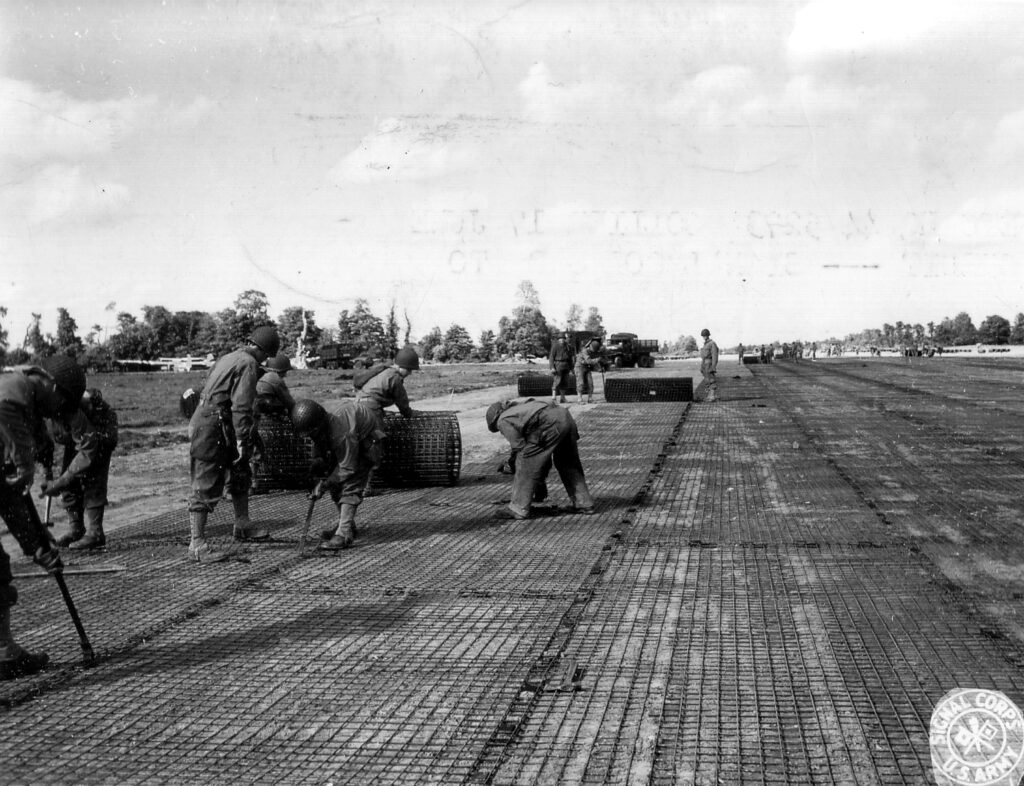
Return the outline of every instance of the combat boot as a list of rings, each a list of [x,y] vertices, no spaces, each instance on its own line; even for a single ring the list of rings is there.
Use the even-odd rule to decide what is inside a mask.
[[[85,509],[85,536],[70,545],[71,550],[84,550],[99,549],[105,547],[106,540],[103,529],[104,507]]]
[[[330,539],[322,543],[319,548],[326,551],[335,551],[349,548],[353,543],[357,535],[357,529],[355,523],[356,506],[349,503],[340,503],[339,508],[339,523],[334,533]]]
[[[213,563],[227,560],[227,554],[213,550],[206,540],[205,531],[208,515],[207,511],[189,511],[191,538],[188,551],[190,561],[201,563]]]
[[[80,540],[86,533],[85,526],[83,520],[83,510],[68,508],[67,511],[69,522],[69,531],[60,537],[57,541],[58,546],[66,547],[70,544]]]
[[[47,663],[49,659],[47,653],[29,653],[14,641],[10,628],[10,606],[4,604],[0,609],[0,681],[6,681],[33,674],[41,670]]]
[[[239,541],[263,541],[269,539],[269,531],[265,528],[253,524],[249,517],[249,501],[247,495],[231,496],[235,515],[235,520],[233,532],[234,538]]]

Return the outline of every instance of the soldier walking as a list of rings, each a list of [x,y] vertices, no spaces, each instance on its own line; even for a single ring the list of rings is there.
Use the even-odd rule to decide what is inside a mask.
[[[253,453],[253,415],[259,364],[279,351],[279,337],[274,327],[262,326],[254,330],[246,346],[229,353],[218,360],[209,373],[197,407],[189,423],[191,478],[191,492],[189,508],[190,530],[189,559],[201,563],[222,562],[228,555],[212,549],[207,542],[205,532],[208,516],[214,509],[226,487],[231,495],[235,518],[233,537],[240,541],[259,541],[269,538],[269,532],[264,528],[253,525],[249,516],[249,492],[252,474],[249,462]]]
[[[701,330],[701,335],[704,339],[704,343],[700,349],[701,369],[705,391],[703,401],[708,402],[715,402],[717,398],[717,368],[719,356],[719,349],[716,343],[710,336],[710,332],[707,328]]]
[[[583,404],[585,394],[587,404],[593,403],[593,372],[602,370],[605,365],[601,339],[595,336],[588,341],[576,358],[576,374],[578,403]]]

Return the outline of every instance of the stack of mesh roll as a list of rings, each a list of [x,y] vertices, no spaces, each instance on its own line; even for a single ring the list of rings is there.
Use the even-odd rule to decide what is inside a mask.
[[[449,411],[429,412],[417,411],[408,419],[391,412],[385,412],[385,428],[388,435],[383,444],[383,455],[381,467],[373,476],[373,484],[394,487],[457,485],[461,469],[462,453],[461,433],[456,413]]]
[[[517,381],[518,396],[525,397],[551,396],[554,385],[554,376],[550,374],[541,374],[527,373],[518,376]],[[577,386],[575,373],[570,373],[568,385],[564,392],[567,395],[577,395]]]
[[[609,377],[604,383],[604,395],[607,402],[619,403],[642,402],[693,401],[693,380],[688,377],[655,377],[651,378],[635,377]]]
[[[261,457],[253,463],[254,492],[258,492],[282,489],[307,489],[311,487],[310,466],[313,459],[313,443],[307,438],[296,434],[289,418],[284,415],[265,414],[260,416],[257,431],[261,441]]]

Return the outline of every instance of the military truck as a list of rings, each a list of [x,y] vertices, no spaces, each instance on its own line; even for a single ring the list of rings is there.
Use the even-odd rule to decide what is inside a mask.
[[[605,359],[618,368],[629,367],[652,368],[655,362],[651,355],[659,350],[659,342],[655,339],[639,339],[637,334],[623,332],[610,334],[607,338],[604,347]]]
[[[350,344],[327,344],[321,346],[316,361],[316,367],[330,369],[352,369],[358,354],[357,348]]]

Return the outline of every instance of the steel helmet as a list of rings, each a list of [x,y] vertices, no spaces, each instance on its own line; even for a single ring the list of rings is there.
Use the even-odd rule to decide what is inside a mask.
[[[41,366],[52,377],[58,389],[67,400],[77,405],[80,401],[86,389],[86,376],[83,370],[74,359],[66,355],[58,354],[42,359]]]
[[[281,373],[289,371],[293,368],[287,355],[279,353],[265,362],[266,367],[271,370]]]
[[[498,401],[489,406],[486,412],[485,417],[488,428],[491,432],[498,432],[497,421],[501,414],[508,406],[509,402]]]
[[[292,424],[296,431],[302,433],[307,433],[316,429],[326,418],[326,412],[320,404],[311,399],[298,399],[291,413]]]
[[[261,349],[270,357],[275,357],[278,353],[280,346],[280,340],[277,332],[275,328],[269,325],[264,325],[254,329],[250,338],[251,343]]]
[[[710,331],[706,328],[701,330],[701,336],[703,337],[709,337],[710,335]]]
[[[412,346],[407,346],[399,350],[395,358],[395,364],[400,368],[411,370],[419,370],[419,357],[415,350]]]

